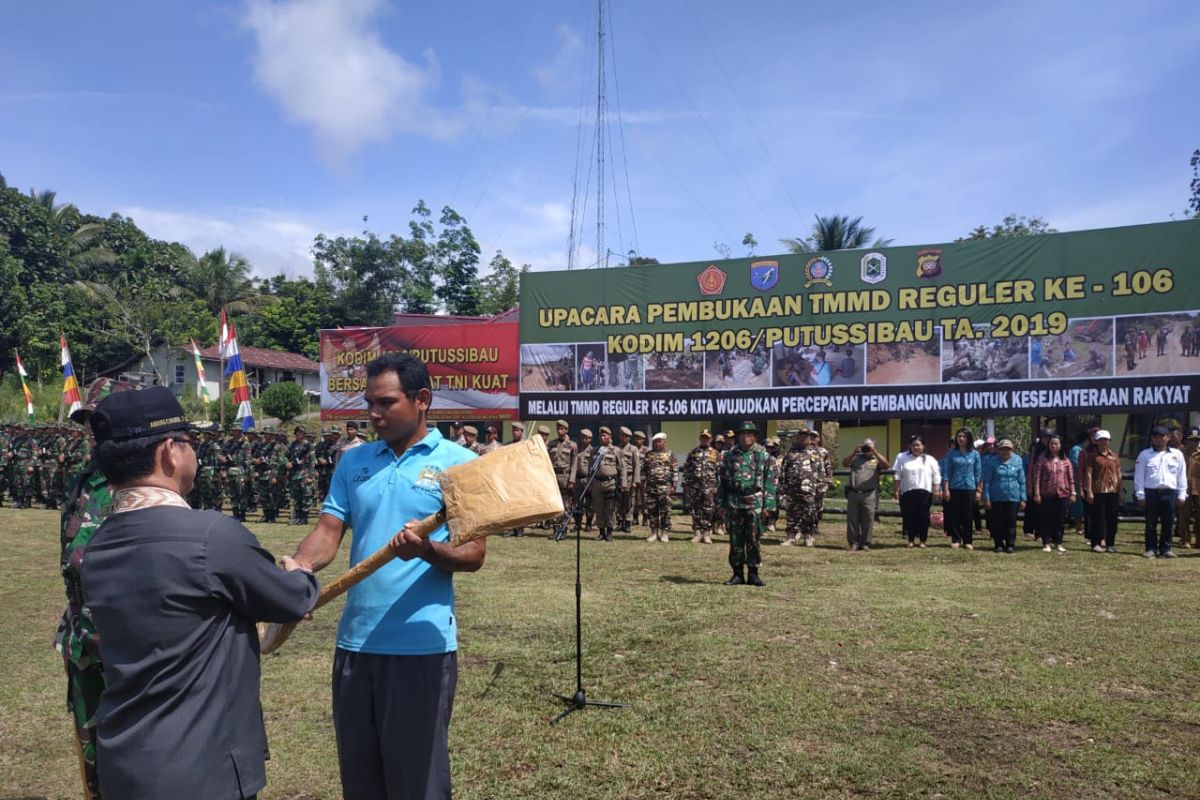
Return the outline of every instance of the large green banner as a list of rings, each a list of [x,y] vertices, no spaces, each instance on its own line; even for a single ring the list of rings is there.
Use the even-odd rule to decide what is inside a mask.
[[[1179,408],[1190,404],[1200,378],[1200,220],[1005,239],[594,270],[529,273],[522,277],[520,305],[520,387],[522,416],[697,418],[732,415],[779,418],[1011,414],[1123,410],[1148,406]]]

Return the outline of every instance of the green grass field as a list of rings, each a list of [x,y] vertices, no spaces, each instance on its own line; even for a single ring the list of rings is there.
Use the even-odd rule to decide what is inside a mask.
[[[584,542],[584,681],[590,698],[631,703],[629,709],[589,709],[552,728],[547,722],[560,709],[549,693],[574,691],[573,544],[547,542],[541,535],[491,541],[484,570],[459,578],[460,676],[451,741],[456,796],[460,798],[1056,798],[1200,797],[1200,556],[1146,562],[1135,527],[1122,528],[1120,555],[1093,555],[1072,535],[1067,555],[1045,554],[1026,539],[1016,556],[950,550],[939,535],[928,550],[905,549],[891,524],[877,529],[878,546],[869,553],[846,553],[838,518],[832,518],[817,548],[764,547],[766,588],[726,587],[725,545],[651,544],[628,534],[612,544]],[[57,513],[0,509],[0,709],[0,798],[78,798],[81,793],[63,698],[61,663],[50,645],[63,598],[57,572]],[[264,662],[263,702],[272,751],[265,799],[340,797],[329,703],[329,667],[338,607],[330,606]],[[284,526],[250,526],[277,555],[290,552],[304,531]]]

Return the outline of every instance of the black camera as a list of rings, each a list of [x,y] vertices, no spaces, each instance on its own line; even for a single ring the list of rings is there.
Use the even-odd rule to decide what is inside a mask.
[[[869,445],[864,444],[860,446],[860,452],[864,454],[869,453],[871,449]]]

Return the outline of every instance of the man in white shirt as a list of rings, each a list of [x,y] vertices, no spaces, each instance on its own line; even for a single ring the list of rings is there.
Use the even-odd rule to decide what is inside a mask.
[[[1185,502],[1187,497],[1186,465],[1181,451],[1168,447],[1168,428],[1156,425],[1151,432],[1151,447],[1142,451],[1135,462],[1134,479],[1135,496],[1139,506],[1145,508],[1145,557],[1152,559],[1157,556],[1175,558],[1171,549],[1172,537],[1176,516],[1176,506]],[[1161,534],[1157,531],[1161,525]]]

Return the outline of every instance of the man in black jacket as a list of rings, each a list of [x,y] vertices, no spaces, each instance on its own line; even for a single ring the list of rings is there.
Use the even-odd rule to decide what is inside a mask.
[[[244,800],[264,788],[267,742],[259,699],[259,650],[256,621],[296,621],[311,609],[318,596],[318,581],[286,557],[283,571],[242,524],[218,512],[190,510],[183,498],[191,488],[197,468],[188,421],[168,388],[113,394],[98,405],[90,421],[96,441],[95,459],[115,490],[112,512],[88,544],[82,586],[99,634],[107,684],[99,705],[97,757],[103,796],[125,800]]]

